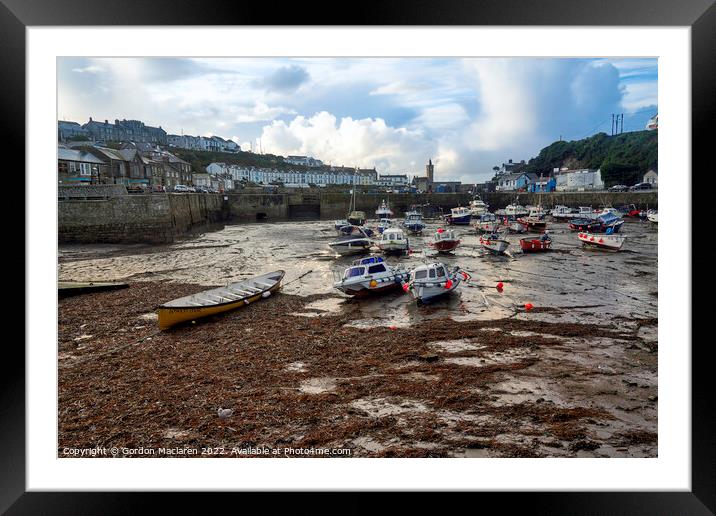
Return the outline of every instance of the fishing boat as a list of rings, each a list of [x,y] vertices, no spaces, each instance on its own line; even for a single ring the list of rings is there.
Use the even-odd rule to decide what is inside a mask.
[[[514,234],[522,234],[527,232],[527,227],[524,225],[520,223],[515,221],[515,222],[510,223],[507,229],[509,233]],[[493,231],[495,230],[491,231],[489,232],[495,232]]]
[[[620,207],[619,211],[622,213],[624,217],[637,218],[642,218],[643,210],[638,209],[635,204],[630,204]]]
[[[562,205],[557,205],[549,214],[554,218],[560,220],[573,218],[575,212],[572,208]]]
[[[577,211],[576,218],[587,219],[592,219],[596,217],[597,213],[593,210],[591,206],[579,206]]]
[[[653,223],[658,224],[658,211],[656,210],[648,210],[647,213],[646,217],[648,221]]]
[[[522,217],[517,219],[516,221],[524,226],[527,230],[540,232],[545,230],[547,226],[546,221],[534,216],[528,216],[526,217]]]
[[[351,234],[339,237],[334,241],[328,244],[336,253],[342,256],[356,254],[362,254],[368,252],[371,246],[371,240],[364,230],[364,229],[358,226],[353,226]]]
[[[615,234],[598,234],[585,232],[581,232],[577,235],[579,240],[583,243],[583,246],[597,248],[612,251],[619,251],[623,245],[626,238],[626,236]]]
[[[393,223],[394,223],[393,219],[387,218],[381,218],[377,227],[377,229],[379,233],[383,233],[387,228],[393,227]]]
[[[547,212],[543,209],[541,205],[537,205],[539,206],[529,206],[525,208],[528,210],[528,217],[533,217],[541,220],[542,219],[546,216]]]
[[[346,219],[339,219],[334,221],[334,227],[337,232],[341,232],[341,228],[352,225],[347,221],[349,220]]]
[[[420,305],[436,298],[447,294],[455,290],[462,281],[466,281],[470,279],[469,274],[455,267],[451,272],[444,263],[431,263],[423,265],[417,267],[410,272],[409,281],[403,285],[403,289],[411,294],[416,301]]]
[[[409,242],[401,228],[387,228],[381,235],[377,243],[377,245],[381,251],[387,254],[394,253],[405,253],[409,248]]]
[[[433,240],[429,242],[429,246],[440,253],[449,253],[455,250],[460,245],[461,241],[455,235],[454,230],[447,230],[439,227],[433,235]]]
[[[382,200],[380,206],[375,212],[376,216],[380,219],[389,218],[393,215],[393,211],[389,207],[388,203],[384,200]]]
[[[373,256],[354,261],[334,283],[335,288],[348,295],[358,297],[362,297],[398,289],[409,277],[408,271],[398,267],[390,267],[381,256]]]
[[[471,217],[471,213],[469,209],[465,207],[458,207],[452,209],[450,214],[445,216],[445,220],[448,224],[455,225],[469,225]]]
[[[499,222],[496,215],[488,212],[483,214],[479,216],[478,220],[473,223],[473,227],[479,232],[488,233],[492,233],[496,231],[499,225]]]
[[[416,234],[420,234],[426,226],[422,218],[422,214],[416,211],[410,211],[405,213],[405,218],[403,222],[403,226],[408,229],[411,233]]]
[[[569,228],[573,231],[584,231],[588,232],[590,231],[597,232],[601,226],[601,223],[591,218],[583,218],[579,217],[581,218],[576,218],[569,221]]]
[[[489,234],[480,236],[479,241],[480,245],[485,249],[493,253],[498,254],[503,254],[509,246],[509,242],[503,239],[499,233],[493,233]]]
[[[229,284],[224,287],[215,288],[173,300],[163,304],[159,307],[158,320],[160,330],[165,330],[177,324],[233,310],[270,296],[274,292],[278,290],[285,273],[282,269],[273,272]]]
[[[611,211],[606,211],[596,217],[595,221],[600,223],[598,230],[600,232],[611,232],[615,233],[619,232],[620,228],[624,224],[624,220],[616,215]]]
[[[616,209],[610,206],[605,206],[599,211],[594,214],[594,218],[598,218],[600,216],[604,215],[611,214],[618,218],[622,218],[622,213],[620,212]]]
[[[495,211],[496,215],[503,217],[513,220],[519,217],[528,216],[529,212],[524,206],[517,204],[509,204],[504,209]]]
[[[350,223],[342,227],[337,231],[341,235],[349,235],[354,233],[358,230],[355,228],[360,228],[364,232],[366,236],[371,237],[373,236],[374,232],[371,228],[364,226],[351,225]]]
[[[478,217],[483,214],[488,212],[488,208],[489,208],[488,204],[483,201],[479,195],[476,195],[469,203],[469,207],[472,217]]]
[[[520,246],[523,253],[530,253],[543,252],[551,250],[552,241],[547,232],[546,232],[539,238],[526,238],[520,239]]]

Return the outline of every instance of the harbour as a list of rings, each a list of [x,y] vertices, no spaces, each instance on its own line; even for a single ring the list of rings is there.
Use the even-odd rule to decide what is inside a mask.
[[[443,220],[426,218],[422,234],[409,236],[411,253],[386,256],[384,262],[410,270],[434,260],[466,271],[470,277],[453,292],[420,307],[401,289],[367,299],[354,299],[334,289],[334,281],[358,256],[339,256],[327,245],[337,237],[332,221],[306,221],[236,224],[170,244],[91,244],[59,246],[59,278],[62,282],[95,279],[130,283],[128,288],[59,300],[60,448],[122,441],[121,445],[180,446],[198,440],[212,446],[322,446],[351,449],[352,456],[543,457],[644,457],[656,455],[657,407],[657,225],[640,219],[624,221],[627,243],[617,254],[584,249],[566,221],[548,223],[552,249],[547,253],[521,253],[518,235],[507,234],[508,254],[487,253],[479,243],[481,235],[471,226],[450,226],[461,244],[447,255],[428,246]],[[234,311],[157,333],[156,307],[173,299],[279,269],[286,271],[284,286],[272,297]],[[236,416],[225,420],[215,415],[218,408],[230,407]],[[122,413],[121,436],[113,418]]]

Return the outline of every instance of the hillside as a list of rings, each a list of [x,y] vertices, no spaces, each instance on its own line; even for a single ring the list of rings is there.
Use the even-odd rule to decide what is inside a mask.
[[[602,133],[578,141],[558,141],[542,149],[537,157],[530,159],[525,168],[525,172],[548,174],[555,168],[584,168],[601,169],[603,182],[608,186],[619,184],[632,185],[640,181],[644,174],[651,168],[656,168],[658,163],[658,131],[636,131],[613,136]]]

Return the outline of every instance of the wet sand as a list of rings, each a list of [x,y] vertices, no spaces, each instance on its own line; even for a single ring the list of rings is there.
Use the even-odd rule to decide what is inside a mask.
[[[464,228],[462,247],[444,262],[459,265],[473,274],[473,281],[442,301],[420,308],[401,292],[370,300],[351,300],[332,289],[333,271],[341,271],[352,258],[335,258],[326,244],[335,236],[330,222],[236,225],[170,246],[69,246],[60,248],[60,280],[123,280],[132,283],[129,289],[62,299],[59,305],[59,448],[72,447],[296,447],[350,448],[351,456],[556,457],[652,457],[657,455],[657,230],[648,224],[628,221],[622,231],[629,237],[622,253],[584,251],[563,223],[550,224],[556,251],[541,255],[521,255],[516,235],[511,237],[513,257],[484,256],[477,243],[477,235]],[[157,334],[154,307],[173,298],[279,267],[286,270],[286,283],[311,269],[312,273],[286,286],[282,293],[238,311]],[[421,263],[422,252],[388,262]],[[412,249],[421,250],[428,238],[411,238]],[[219,418],[218,408],[234,409],[231,417]],[[493,288],[499,280],[506,285],[502,293]],[[527,301],[536,307],[525,312]]]

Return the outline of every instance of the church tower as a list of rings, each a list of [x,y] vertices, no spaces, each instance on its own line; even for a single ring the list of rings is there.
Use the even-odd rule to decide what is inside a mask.
[[[431,159],[429,159],[429,163],[426,166],[426,173],[428,184],[433,183],[434,179],[434,166],[432,163]]]

